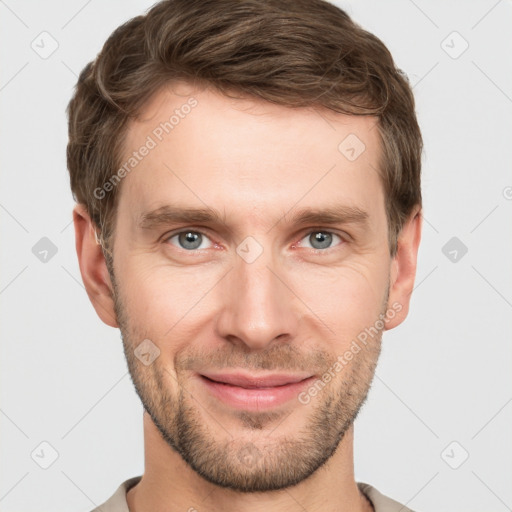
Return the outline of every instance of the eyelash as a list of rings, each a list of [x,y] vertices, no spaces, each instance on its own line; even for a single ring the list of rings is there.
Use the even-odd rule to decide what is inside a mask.
[[[325,254],[330,252],[340,246],[348,242],[348,236],[337,233],[336,232],[321,228],[309,228],[309,231],[303,232],[298,242],[302,241],[305,237],[314,233],[321,233],[334,235],[340,238],[341,242],[334,246],[323,249],[307,248],[315,254]],[[190,232],[200,234],[210,239],[210,236],[205,232],[200,229],[188,228],[190,229],[181,230],[164,235],[164,242],[169,242],[173,238],[181,234]],[[187,250],[176,246],[173,246],[181,251],[186,252],[190,254],[195,253],[200,253],[206,249]],[[217,244],[212,241],[215,246]],[[295,242],[293,246],[296,246]]]

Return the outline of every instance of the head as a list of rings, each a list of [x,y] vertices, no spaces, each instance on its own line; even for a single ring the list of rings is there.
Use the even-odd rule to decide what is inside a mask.
[[[381,41],[355,24],[343,11],[321,0],[165,0],[115,30],[97,57],[83,69],[69,107],[68,165],[76,206],[74,215],[81,272],[89,297],[102,321],[120,329],[131,377],[145,408],[164,439],[199,474],[212,483],[245,492],[279,489],[302,481],[327,462],[354,421],[368,393],[380,351],[382,331],[398,326],[406,317],[414,281],[421,228],[420,168],[422,143],[410,86]],[[312,378],[306,388],[282,405],[252,409],[227,405],[211,393],[202,376],[207,372],[300,373]]]

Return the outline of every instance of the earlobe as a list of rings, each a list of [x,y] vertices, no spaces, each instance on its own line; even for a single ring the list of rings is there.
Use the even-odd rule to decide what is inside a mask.
[[[386,317],[385,324],[385,329],[388,330],[397,326],[404,321],[408,313],[411,294],[413,290],[416,273],[418,251],[421,238],[422,220],[422,214],[421,210],[418,206],[411,214],[401,231],[398,239],[397,250],[395,255],[391,263],[390,274],[390,289],[388,303],[388,310],[390,305],[400,305],[394,308],[394,316],[391,318]]]
[[[101,246],[98,242],[95,227],[84,205],[78,203],[73,210],[73,219],[75,231],[75,241],[80,270],[84,285],[89,298],[98,315],[105,324],[114,327],[119,327],[117,322],[114,305],[112,285]]]

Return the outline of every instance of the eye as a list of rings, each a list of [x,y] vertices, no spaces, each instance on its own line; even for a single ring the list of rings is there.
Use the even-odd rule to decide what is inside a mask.
[[[320,230],[316,230],[311,232],[299,242],[299,246],[304,246],[303,241],[305,240],[309,243],[311,248],[322,251],[323,250],[332,248],[333,241],[337,238],[343,243],[343,239],[338,235],[334,233],[327,231]]]
[[[205,249],[210,248],[212,244],[208,237],[203,233],[198,231],[189,230],[183,231],[170,236],[165,240],[181,249],[189,251],[194,251],[198,249]],[[210,243],[210,245],[204,246],[205,243]],[[173,239],[176,239],[176,243],[173,242]]]
[[[194,230],[187,230],[169,235],[165,240],[178,248],[187,251],[192,251],[208,249],[214,246],[208,236],[200,231]],[[329,231],[319,230],[309,232],[301,241],[297,244],[302,247],[308,247],[321,252],[334,247],[335,240],[339,239],[338,245],[345,241],[338,235]]]

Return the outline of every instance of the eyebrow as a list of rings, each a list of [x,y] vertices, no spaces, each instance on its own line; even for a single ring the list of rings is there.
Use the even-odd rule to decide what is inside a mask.
[[[202,223],[226,225],[225,215],[221,215],[217,210],[210,208],[200,208],[178,207],[170,205],[165,205],[156,209],[142,213],[138,225],[141,230],[151,230],[162,226],[181,223],[188,224]],[[304,208],[296,210],[288,221],[286,213],[274,226],[282,220],[289,223],[298,225],[313,224],[329,225],[346,224],[352,224],[367,228],[369,223],[369,216],[367,212],[356,206],[337,205],[323,208]]]

